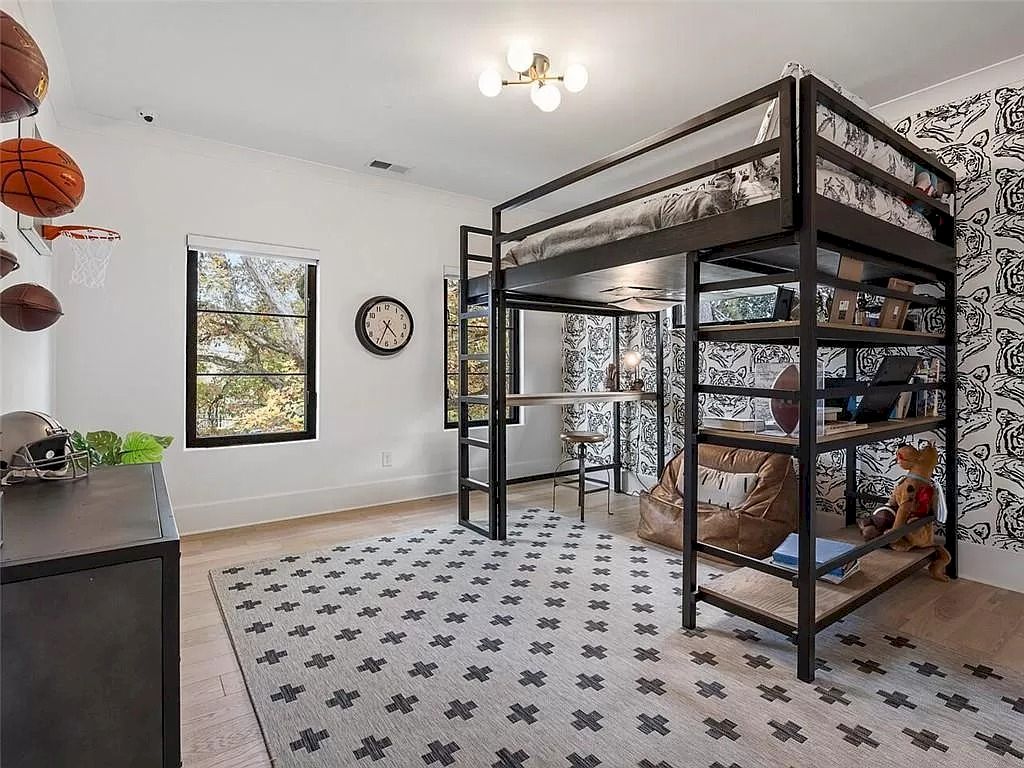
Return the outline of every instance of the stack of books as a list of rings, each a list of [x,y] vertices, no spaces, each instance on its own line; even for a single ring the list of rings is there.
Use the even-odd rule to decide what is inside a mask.
[[[827,436],[848,432],[858,431],[867,429],[869,424],[852,421],[838,421],[834,422],[827,422],[824,426],[823,434]]]
[[[788,535],[786,539],[772,554],[771,562],[784,567],[796,571],[799,563],[799,538],[797,534],[793,533]],[[855,544],[822,538],[818,538],[815,542],[815,558],[817,567],[831,559],[846,553],[855,548]],[[826,581],[837,584],[844,581],[860,569],[860,562],[858,558],[820,577]]]
[[[702,427],[743,432],[757,433],[765,431],[765,421],[761,419],[724,418],[712,417],[704,417],[702,421]]]

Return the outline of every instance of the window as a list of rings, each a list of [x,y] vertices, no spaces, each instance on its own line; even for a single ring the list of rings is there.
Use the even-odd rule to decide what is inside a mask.
[[[274,255],[230,249],[195,246],[190,236],[188,254],[186,360],[186,444],[189,448],[291,441],[316,437],[316,394],[315,390],[317,263],[275,254],[286,249],[266,246]]]
[[[732,320],[752,320],[769,319],[773,316],[776,300],[776,292],[760,293],[754,292],[744,293],[738,292],[726,297],[707,297],[702,299],[699,306],[699,321],[705,323],[726,322]],[[672,307],[672,327],[678,329],[685,327],[684,305],[679,304]]]
[[[458,277],[445,277],[445,428],[458,427],[459,365],[459,283]],[[508,356],[507,370],[508,382],[507,392],[520,392],[519,340],[520,336],[520,319],[518,311],[509,311],[506,329],[508,336],[507,348]],[[488,317],[469,319],[468,350],[470,354],[484,354],[488,352]],[[486,394],[488,389],[489,360],[470,360],[468,364],[468,392],[472,395]],[[471,404],[469,408],[470,426],[486,426],[488,409],[485,405]],[[519,408],[508,408],[508,424],[519,424]]]

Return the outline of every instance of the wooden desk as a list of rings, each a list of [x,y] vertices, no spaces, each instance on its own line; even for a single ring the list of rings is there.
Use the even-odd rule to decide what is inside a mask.
[[[602,403],[652,401],[657,400],[657,393],[636,391],[625,391],[569,392],[547,393],[507,394],[506,399],[508,406],[543,406],[566,405],[580,403]]]

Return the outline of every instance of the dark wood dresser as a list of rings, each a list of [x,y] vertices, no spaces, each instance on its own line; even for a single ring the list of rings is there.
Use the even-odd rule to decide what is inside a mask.
[[[3,768],[177,768],[180,764],[179,657],[179,539],[160,464],[94,468],[88,478],[75,481],[35,482],[5,488],[2,499],[0,569],[0,762]]]

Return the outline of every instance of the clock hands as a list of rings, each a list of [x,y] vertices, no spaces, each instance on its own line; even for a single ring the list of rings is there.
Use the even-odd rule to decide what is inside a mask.
[[[389,320],[384,320],[384,330],[391,333],[397,343],[398,339],[399,340],[397,336],[391,327]]]

